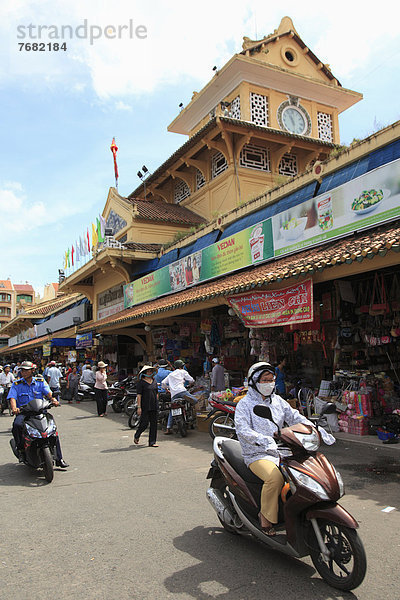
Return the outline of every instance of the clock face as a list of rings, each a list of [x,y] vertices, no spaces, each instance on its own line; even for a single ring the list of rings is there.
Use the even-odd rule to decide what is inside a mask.
[[[306,129],[307,125],[306,120],[302,113],[297,108],[289,106],[290,107],[285,108],[282,114],[282,121],[283,125],[289,132],[300,135],[304,133]]]

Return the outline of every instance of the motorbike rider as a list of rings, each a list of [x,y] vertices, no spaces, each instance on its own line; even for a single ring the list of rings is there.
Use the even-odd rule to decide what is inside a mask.
[[[185,386],[185,382],[190,383],[194,383],[194,379],[190,375],[185,368],[185,363],[181,360],[177,360],[174,362],[175,370],[169,373],[169,375],[162,380],[161,384],[164,389],[168,389],[170,392],[172,402],[176,397],[188,399],[192,404],[196,404],[198,400],[196,397],[189,393]],[[166,435],[170,435],[173,421],[172,412],[171,410],[168,417]]]
[[[7,407],[8,403],[7,399],[8,391],[15,379],[13,374],[11,371],[11,366],[7,363],[2,370],[0,374],[0,387],[4,387],[4,391],[1,399],[0,397],[1,407],[1,413]]]
[[[275,386],[276,376],[275,369],[270,363],[260,362],[252,365],[248,372],[248,393],[238,402],[235,412],[235,426],[238,439],[241,445],[244,461],[251,471],[264,482],[261,494],[261,509],[259,516],[261,527],[267,535],[276,535],[273,525],[278,522],[278,501],[284,480],[279,468],[280,461],[279,452],[273,434],[286,423],[290,426],[299,423],[312,425],[312,423],[291,406],[275,392]],[[268,419],[264,419],[254,414],[253,409],[258,404],[264,404],[270,408],[274,423]]]
[[[21,377],[12,384],[8,397],[12,411],[15,416],[12,428],[12,433],[19,451],[23,453],[23,437],[24,414],[20,414],[20,408],[25,405],[38,396],[42,397],[45,396],[51,401],[54,406],[59,406],[59,401],[52,396],[51,389],[42,376],[33,377],[34,364],[28,361],[24,361],[21,365],[20,369]],[[57,435],[56,444],[56,466],[66,469],[69,465],[63,459],[59,437]]]
[[[169,362],[165,359],[161,358],[157,361],[158,367],[158,368],[157,372],[155,376],[155,381],[156,381],[158,385],[158,389],[159,393],[161,393],[165,392],[165,390],[162,386],[161,384],[164,379],[170,374],[172,370],[170,367]]]

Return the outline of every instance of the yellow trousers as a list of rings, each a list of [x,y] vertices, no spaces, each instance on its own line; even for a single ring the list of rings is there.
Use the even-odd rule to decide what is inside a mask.
[[[278,500],[284,481],[283,477],[278,467],[271,461],[266,459],[263,459],[252,462],[249,466],[250,470],[258,477],[264,481],[261,494],[261,513],[269,521],[275,525],[278,521]]]

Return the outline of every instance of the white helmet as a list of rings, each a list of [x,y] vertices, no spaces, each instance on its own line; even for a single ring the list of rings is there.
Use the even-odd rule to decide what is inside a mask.
[[[269,372],[276,376],[275,368],[270,363],[264,362],[259,362],[252,365],[249,369],[247,377],[248,382],[248,386],[257,389],[256,386],[255,375],[258,375],[257,381],[263,372]]]

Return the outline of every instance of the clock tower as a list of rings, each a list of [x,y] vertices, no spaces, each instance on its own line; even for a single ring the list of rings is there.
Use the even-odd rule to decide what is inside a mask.
[[[209,220],[217,214],[223,214],[255,198],[312,168],[314,162],[325,160],[340,141],[339,126],[339,114],[362,99],[361,94],[343,87],[327,64],[323,63],[300,37],[289,17],[284,17],[276,31],[258,40],[244,38],[241,52],[234,55],[221,69],[215,69],[214,76],[200,92],[194,92],[191,100],[168,127],[169,131],[186,135],[190,138],[146,181],[147,198],[179,204]],[[131,196],[144,196],[144,190],[140,186]]]

